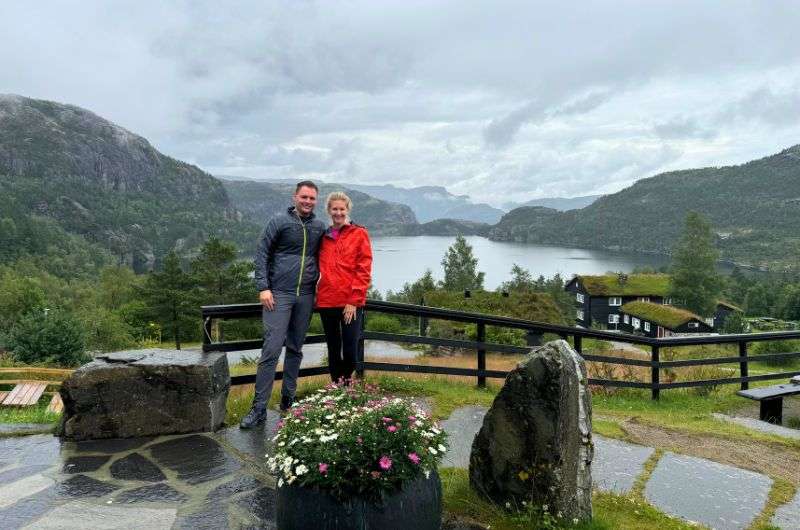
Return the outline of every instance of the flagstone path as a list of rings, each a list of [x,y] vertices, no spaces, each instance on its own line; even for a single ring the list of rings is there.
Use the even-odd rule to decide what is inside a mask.
[[[0,520],[4,529],[120,528],[161,529],[275,528],[274,480],[266,471],[264,455],[270,450],[267,439],[274,430],[278,415],[271,412],[266,428],[243,432],[234,426],[215,433],[140,439],[67,442],[46,434],[0,438]],[[764,475],[703,459],[666,452],[659,459],[642,492],[650,503],[667,513],[719,529],[746,529],[764,507],[772,481]],[[595,435],[595,458],[592,470],[596,490],[629,493],[655,453],[653,449]],[[471,442],[481,425],[486,409],[479,407],[458,408],[442,425],[450,435],[451,448],[442,465],[468,468]],[[800,493],[789,503],[779,508],[770,522],[781,529],[800,529]]]

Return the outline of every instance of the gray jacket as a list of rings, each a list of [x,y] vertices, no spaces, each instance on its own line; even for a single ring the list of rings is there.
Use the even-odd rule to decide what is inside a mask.
[[[298,295],[313,293],[319,276],[317,257],[319,245],[326,228],[322,221],[316,219],[313,213],[308,217],[302,219],[296,212],[294,207],[290,207],[287,211],[273,216],[267,224],[258,245],[255,258],[255,280],[258,291],[268,290],[294,293]]]

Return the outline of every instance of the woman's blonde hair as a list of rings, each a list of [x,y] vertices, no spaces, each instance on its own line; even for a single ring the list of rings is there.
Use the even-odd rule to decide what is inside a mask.
[[[336,191],[331,193],[327,196],[326,203],[326,211],[330,208],[331,202],[335,200],[341,200],[345,202],[346,208],[349,214],[352,209],[352,202],[348,195],[340,191]]]

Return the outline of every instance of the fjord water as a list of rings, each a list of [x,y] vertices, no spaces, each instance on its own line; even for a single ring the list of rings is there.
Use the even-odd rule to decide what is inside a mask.
[[[510,278],[510,271],[514,263],[528,269],[535,278],[541,275],[551,277],[558,272],[567,280],[574,274],[602,274],[608,271],[620,271],[629,272],[635,267],[649,266],[656,268],[669,264],[669,256],[626,253],[493,241],[477,236],[467,236],[467,241],[473,248],[473,253],[478,259],[478,270],[485,272],[485,288],[494,289]],[[372,237],[374,259],[373,266],[373,285],[384,294],[388,290],[398,291],[407,282],[412,282],[421,276],[427,268],[431,269],[435,279],[441,279],[443,275],[441,261],[449,246],[454,243],[455,238],[448,236],[420,236],[416,237]]]

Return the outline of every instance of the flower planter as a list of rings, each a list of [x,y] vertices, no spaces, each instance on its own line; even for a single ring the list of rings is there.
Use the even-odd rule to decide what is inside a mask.
[[[279,530],[379,530],[408,530],[438,530],[441,526],[441,509],[442,492],[440,479],[436,471],[432,471],[428,478],[423,477],[404,484],[401,490],[384,496],[383,502],[371,502],[357,497],[343,503],[323,489],[284,484],[277,489],[277,525]]]

